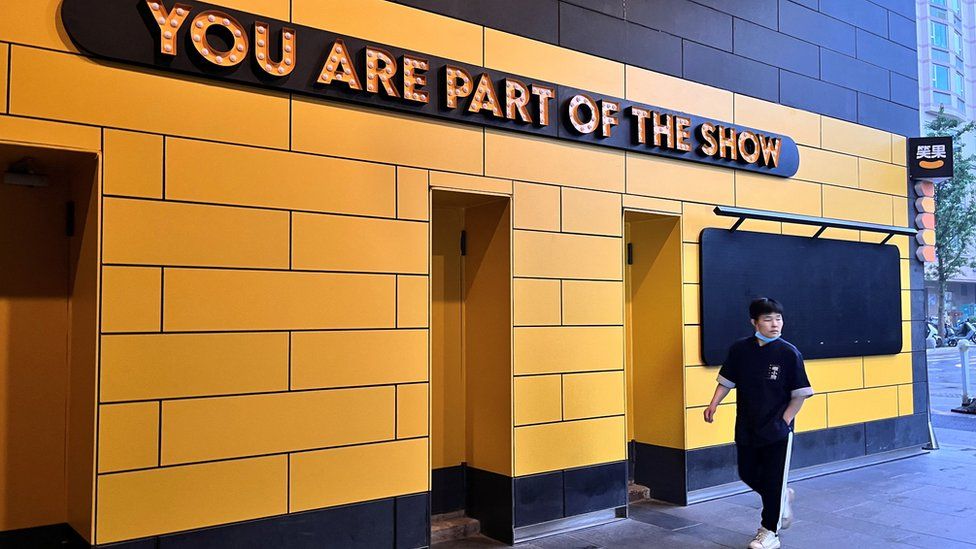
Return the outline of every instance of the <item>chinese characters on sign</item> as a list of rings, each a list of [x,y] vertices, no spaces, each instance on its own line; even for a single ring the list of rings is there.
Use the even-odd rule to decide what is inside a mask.
[[[917,213],[914,223],[918,229],[916,237],[919,245],[916,250],[916,257],[923,262],[932,262],[936,261],[935,232],[936,220],[935,183],[953,176],[953,147],[951,137],[928,137],[908,139],[908,151],[909,175],[914,181],[914,188],[916,196],[915,206]]]
[[[912,179],[919,179],[934,180],[952,177],[952,144],[951,137],[928,137],[926,138],[915,138],[909,139],[909,174]]]

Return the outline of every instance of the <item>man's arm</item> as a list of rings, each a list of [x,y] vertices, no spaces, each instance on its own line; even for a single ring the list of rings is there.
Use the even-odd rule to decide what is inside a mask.
[[[796,358],[795,371],[793,377],[793,381],[789,387],[791,400],[783,413],[783,419],[787,424],[791,423],[800,410],[805,400],[814,394],[806,373],[802,355],[798,353]]]
[[[714,414],[716,413],[717,407],[721,402],[729,393],[732,389],[722,384],[717,384],[715,391],[710,404],[704,411],[704,420],[708,423],[712,423],[714,420]]]
[[[800,410],[804,402],[809,396],[797,396],[792,398],[791,399],[783,414],[783,419],[787,424],[791,423]]]

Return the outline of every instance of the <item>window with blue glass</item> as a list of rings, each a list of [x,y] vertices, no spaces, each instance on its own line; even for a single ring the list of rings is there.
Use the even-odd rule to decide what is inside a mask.
[[[960,56],[962,55],[963,44],[962,37],[960,33],[954,31],[952,37],[952,48],[955,53]]]
[[[947,10],[934,6],[929,6],[929,13],[931,17],[939,19],[948,19],[948,14]]]
[[[952,78],[952,91],[958,95],[964,96],[964,79],[962,74],[958,72],[954,72]]]
[[[934,89],[944,91],[950,91],[950,84],[949,79],[950,72],[948,67],[940,65],[932,65],[932,84]]]
[[[946,24],[932,21],[931,23],[931,42],[934,47],[948,48],[948,28]]]
[[[952,96],[947,93],[937,92],[933,92],[933,99],[934,103],[944,105],[952,108]]]
[[[947,0],[931,0],[931,4],[934,5],[942,6],[943,7],[947,7]]]
[[[932,49],[932,60],[935,62],[949,64],[950,60],[950,53],[944,50]]]

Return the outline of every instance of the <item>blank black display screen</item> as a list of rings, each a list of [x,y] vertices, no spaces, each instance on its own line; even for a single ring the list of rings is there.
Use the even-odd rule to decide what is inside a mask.
[[[755,332],[749,322],[748,307],[751,300],[761,296],[773,298],[783,304],[785,311],[783,337],[795,345],[807,359],[891,354],[900,353],[902,346],[900,268],[899,252],[896,246],[719,229],[705,229],[701,235],[701,295],[702,357],[707,365],[721,365],[731,342]]]

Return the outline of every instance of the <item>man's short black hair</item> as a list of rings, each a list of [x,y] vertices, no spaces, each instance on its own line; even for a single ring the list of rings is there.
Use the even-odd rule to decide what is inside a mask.
[[[753,321],[764,315],[771,314],[783,314],[783,307],[779,302],[773,299],[764,297],[756,298],[750,303],[749,310],[750,317]]]

